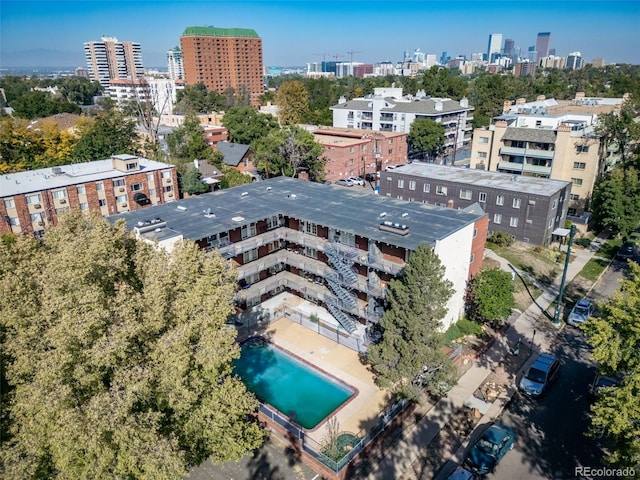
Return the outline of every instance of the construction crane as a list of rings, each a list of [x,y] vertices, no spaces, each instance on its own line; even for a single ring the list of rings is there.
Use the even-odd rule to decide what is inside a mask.
[[[336,54],[331,57],[333,58],[337,64],[338,58],[341,58],[345,56],[343,55]]]
[[[350,51],[346,52],[350,55],[350,63],[353,64],[353,55],[358,53],[362,53],[359,51]]]

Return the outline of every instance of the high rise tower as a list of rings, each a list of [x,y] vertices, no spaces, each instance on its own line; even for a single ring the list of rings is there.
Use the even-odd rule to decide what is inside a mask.
[[[102,37],[100,42],[90,41],[84,44],[85,55],[90,79],[101,83],[104,87],[108,87],[110,80],[114,79],[137,80],[144,76],[144,70],[140,44],[132,42],[120,42],[114,37]]]
[[[487,53],[487,62],[491,63],[500,55],[502,46],[502,34],[490,34],[489,37]]]
[[[513,59],[514,58],[515,48],[515,43],[513,39],[505,39],[504,44],[504,54],[505,56]]]
[[[536,61],[537,61],[541,58],[547,57],[550,53],[551,32],[541,32],[537,34],[536,47],[537,56]]]
[[[202,83],[209,89],[222,94],[231,87],[237,94],[247,94],[252,105],[257,106],[264,89],[262,46],[262,40],[253,29],[204,27],[187,27],[180,39],[185,79],[187,85]]]
[[[174,80],[184,79],[184,69],[182,57],[182,52],[179,46],[175,47],[167,52],[168,71],[171,79]]]

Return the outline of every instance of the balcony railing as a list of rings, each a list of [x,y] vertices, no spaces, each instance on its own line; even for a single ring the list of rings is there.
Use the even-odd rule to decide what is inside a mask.
[[[525,163],[526,164],[512,162],[500,161],[498,164],[498,170],[511,173],[511,172],[526,173],[538,175],[549,176],[551,173],[551,167],[530,165]]]

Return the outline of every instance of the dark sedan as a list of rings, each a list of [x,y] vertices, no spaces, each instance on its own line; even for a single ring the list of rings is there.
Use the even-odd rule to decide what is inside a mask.
[[[515,432],[509,427],[499,423],[493,423],[483,434],[470,450],[465,462],[473,472],[480,475],[484,475],[493,471],[495,467],[508,451],[512,449],[515,441]]]
[[[634,258],[636,253],[636,247],[634,243],[630,242],[625,242],[620,248],[616,256],[618,260],[628,261]]]

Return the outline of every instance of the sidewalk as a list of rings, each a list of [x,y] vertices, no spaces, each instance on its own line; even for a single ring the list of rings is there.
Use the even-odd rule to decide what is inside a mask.
[[[384,480],[392,478],[403,478],[404,473],[409,471],[412,464],[418,458],[420,453],[438,434],[442,428],[465,403],[473,399],[473,394],[506,355],[510,355],[510,348],[520,339],[531,347],[531,353],[548,350],[557,334],[564,326],[563,320],[556,326],[547,321],[539,321],[541,316],[558,297],[562,275],[559,275],[551,286],[531,304],[529,308],[511,321],[511,327],[493,343],[480,359],[473,364],[462,376],[457,384],[441,399],[415,424],[405,430],[402,438],[397,441],[371,473],[366,478],[370,480]],[[601,237],[597,237],[588,249],[573,249],[574,258],[569,264],[566,275],[566,283],[570,282],[597,252],[601,244],[608,236],[608,232],[601,232]],[[479,423],[485,423],[498,417],[515,391],[515,385],[510,385],[506,392],[496,399],[485,412]],[[433,479],[442,480],[461,462],[468,440],[467,438]],[[504,259],[487,249],[486,256],[499,261],[502,269],[522,275],[527,275],[519,272]],[[522,371],[532,359],[533,355],[523,360]]]

